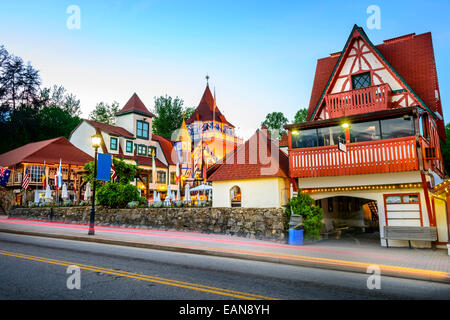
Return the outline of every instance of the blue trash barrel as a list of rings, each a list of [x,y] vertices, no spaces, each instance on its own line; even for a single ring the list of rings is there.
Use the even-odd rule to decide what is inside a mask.
[[[293,229],[289,229],[289,244],[292,245],[303,245],[303,229],[297,230]]]

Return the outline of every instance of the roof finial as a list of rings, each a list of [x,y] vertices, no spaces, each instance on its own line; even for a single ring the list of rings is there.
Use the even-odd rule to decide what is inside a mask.
[[[208,74],[207,74],[205,78],[206,78],[207,82],[208,85],[209,83],[209,78],[210,78]]]

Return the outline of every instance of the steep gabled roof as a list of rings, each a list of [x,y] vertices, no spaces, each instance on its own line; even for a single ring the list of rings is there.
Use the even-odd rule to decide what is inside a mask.
[[[44,161],[48,164],[59,164],[60,158],[63,164],[82,165],[93,160],[91,156],[76,147],[64,137],[60,137],[58,138],[52,139],[31,143],[25,145],[0,155],[0,166],[12,166],[21,163],[44,163]]]
[[[215,103],[214,98],[209,88],[209,86],[207,83],[204,93],[198,106],[193,113],[186,122],[186,124],[190,124],[196,121],[211,121],[213,120],[224,123],[232,127],[235,127],[230,123],[229,123],[225,117],[220,111]]]
[[[172,153],[174,149],[173,144],[171,141],[161,136],[154,134],[152,134],[152,140],[155,141],[159,142],[160,145],[163,153],[168,163],[175,166],[176,162],[172,157]]]
[[[150,112],[141,100],[137,95],[135,92],[132,96],[121,110],[117,113],[116,112],[116,116],[124,115],[130,113],[134,113],[139,114],[145,116],[152,117],[156,116],[151,112]]]
[[[279,146],[274,143],[270,137],[269,139],[267,130],[258,130],[251,138],[241,145],[231,154],[224,159],[218,166],[219,166],[211,175],[207,180],[214,181],[249,179],[276,177],[287,178],[289,175],[289,160],[286,154],[279,149]],[[271,164],[276,169],[269,173],[263,171],[271,168]],[[278,158],[272,154],[272,148],[276,149],[278,154]],[[267,155],[267,159],[261,159],[260,155]]]
[[[94,127],[111,135],[119,136],[127,138],[134,138],[134,135],[125,129],[121,127],[116,126],[103,123],[90,120],[84,119],[87,123]]]
[[[423,106],[428,109],[436,118],[436,113],[443,116],[441,102],[439,96],[439,90],[436,67],[432,42],[431,33],[426,33],[418,35],[412,34],[384,41],[384,43],[376,46],[371,43],[363,29],[355,25],[345,46],[342,52],[317,60],[316,71],[309,106],[307,119],[312,121],[312,118],[317,111],[320,103],[339,65],[348,46],[354,32],[359,32],[364,39],[399,78]],[[441,139],[445,139],[444,120],[436,119]]]

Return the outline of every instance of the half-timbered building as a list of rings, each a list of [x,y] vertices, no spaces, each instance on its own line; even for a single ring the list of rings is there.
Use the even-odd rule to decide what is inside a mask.
[[[444,124],[431,33],[419,34],[410,34],[387,40],[378,45],[374,45],[361,27],[355,25],[342,51],[318,60],[306,123],[287,124],[290,174],[291,182],[298,191],[310,194],[323,209],[326,231],[350,227],[379,231],[382,246],[386,245],[384,227],[393,226],[426,227],[444,226],[438,229],[437,239],[432,243],[442,246],[448,243],[448,223],[446,215],[437,214],[429,191],[445,179],[440,142],[445,140]],[[413,246],[428,247],[432,241],[413,241]],[[408,241],[392,240],[389,245],[408,246]]]

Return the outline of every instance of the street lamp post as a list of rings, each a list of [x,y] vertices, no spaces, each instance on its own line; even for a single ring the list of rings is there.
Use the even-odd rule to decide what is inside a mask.
[[[94,161],[94,168],[93,183],[93,187],[92,204],[90,216],[90,221],[88,235],[94,235],[95,233],[94,227],[95,221],[95,196],[96,186],[97,164],[97,159],[98,149],[101,143],[101,136],[97,134],[91,137],[91,141],[92,145],[95,150]]]

